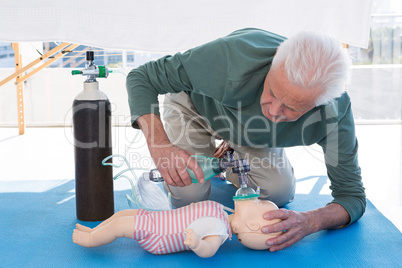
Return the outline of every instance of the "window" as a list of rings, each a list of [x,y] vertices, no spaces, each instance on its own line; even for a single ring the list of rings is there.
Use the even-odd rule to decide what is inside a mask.
[[[368,48],[364,49],[353,47],[349,47],[349,51],[351,55],[353,63],[352,72],[352,80],[348,92],[352,99],[352,104],[355,118],[357,122],[361,121],[370,122],[402,122],[402,2],[395,0],[374,0],[372,8],[372,18],[370,36],[370,42]]]

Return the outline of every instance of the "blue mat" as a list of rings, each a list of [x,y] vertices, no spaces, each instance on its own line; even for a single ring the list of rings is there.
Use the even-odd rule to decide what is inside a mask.
[[[71,239],[75,223],[79,222],[75,216],[75,198],[71,190],[75,188],[74,181],[34,181],[30,182],[0,182],[0,267],[187,267],[336,267],[402,267],[402,233],[369,202],[365,214],[361,220],[349,227],[338,230],[322,231],[306,237],[298,243],[279,252],[256,251],[245,248],[233,237],[232,241],[225,242],[214,257],[207,259],[200,258],[191,252],[187,252],[158,256],[147,253],[135,241],[128,239],[120,239],[111,244],[96,248],[87,249],[74,244]],[[318,194],[327,177],[321,177],[309,195],[297,195],[294,202],[286,207],[298,211],[303,211],[320,207],[331,200],[331,196]],[[236,190],[233,186],[214,178],[211,199],[233,208],[231,198]],[[115,191],[115,211],[128,208],[124,195],[130,191]],[[98,224],[85,222],[82,224],[93,227]]]

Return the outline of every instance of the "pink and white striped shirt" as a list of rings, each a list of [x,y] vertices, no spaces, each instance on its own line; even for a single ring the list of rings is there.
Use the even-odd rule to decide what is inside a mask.
[[[134,236],[133,238],[147,251],[153,254],[165,254],[188,250],[190,250],[190,248],[184,244],[185,238],[185,229],[195,220],[204,217],[216,217],[225,223],[229,237],[231,238],[231,228],[224,210],[224,206],[214,201],[207,200],[209,201],[196,202],[184,207],[172,210],[162,211],[150,211],[139,209],[136,218]]]

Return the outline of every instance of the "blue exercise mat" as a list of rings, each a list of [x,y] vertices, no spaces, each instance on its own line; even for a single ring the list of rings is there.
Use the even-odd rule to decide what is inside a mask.
[[[145,251],[133,240],[121,238],[110,244],[95,248],[85,248],[72,243],[72,232],[78,222],[90,227],[96,226],[99,222],[81,222],[76,219],[75,212],[74,181],[33,181],[29,182],[0,182],[0,267],[187,267],[336,267],[402,267],[402,233],[369,202],[364,216],[357,222],[346,228],[319,232],[306,237],[295,245],[277,252],[251,250],[242,246],[235,237],[230,241],[226,241],[212,258],[206,259],[200,258],[191,251],[159,256],[153,255]],[[298,211],[304,211],[324,206],[332,197],[328,195],[319,195],[319,190],[325,183],[327,177],[322,177],[317,182],[311,193],[307,195],[297,194],[294,203],[289,204],[286,208]],[[232,197],[237,189],[233,186],[214,177],[211,199],[233,208]],[[127,209],[128,205],[124,195],[131,192],[127,191],[115,191],[115,211]]]

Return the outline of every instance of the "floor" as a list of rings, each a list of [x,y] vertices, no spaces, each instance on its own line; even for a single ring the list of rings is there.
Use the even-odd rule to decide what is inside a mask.
[[[37,180],[70,180],[74,178],[74,166],[72,128],[27,128],[24,135],[19,136],[17,128],[0,128],[0,181],[26,181]],[[402,232],[402,225],[402,125],[356,125],[356,132],[359,142],[359,161],[362,169],[363,179],[368,199]],[[323,162],[321,149],[317,146],[299,147],[287,149],[287,153],[295,169],[296,179],[318,176],[316,180],[312,179],[298,184],[297,193],[307,193],[311,190],[319,176],[326,175],[325,167]],[[117,127],[113,129],[113,153],[126,156],[132,167],[153,168],[153,164],[148,152],[146,144],[141,132],[131,128]],[[128,188],[127,183],[116,182],[115,189]],[[326,194],[330,192],[327,186],[324,186],[321,192]],[[8,190],[0,189],[0,193]]]

